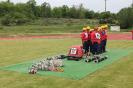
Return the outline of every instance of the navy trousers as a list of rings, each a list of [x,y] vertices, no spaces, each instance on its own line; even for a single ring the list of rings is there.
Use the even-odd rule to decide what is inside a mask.
[[[100,45],[96,42],[92,44],[92,54],[99,54],[100,52]]]

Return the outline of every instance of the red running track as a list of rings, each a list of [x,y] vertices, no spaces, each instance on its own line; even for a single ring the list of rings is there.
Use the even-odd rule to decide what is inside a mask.
[[[24,39],[34,39],[38,38],[45,39],[56,39],[69,38],[80,38],[80,34],[50,34],[48,35],[34,36],[23,36],[9,37],[0,37],[0,40],[11,40]],[[132,34],[130,33],[109,33],[108,35],[108,39],[111,40],[131,40],[132,38]]]
[[[111,40],[132,40],[132,33],[116,33],[118,34],[114,33],[110,33],[109,35],[108,33],[108,39]]]

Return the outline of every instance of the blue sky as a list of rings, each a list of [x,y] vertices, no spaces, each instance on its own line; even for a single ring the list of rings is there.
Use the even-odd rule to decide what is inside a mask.
[[[104,0],[36,0],[37,4],[39,5],[45,1],[46,2],[50,3],[50,4],[52,7],[66,5],[71,6],[76,5],[76,6],[80,4],[81,2],[85,8],[96,11],[97,13],[97,11],[101,12],[104,11]],[[122,8],[130,6],[133,0],[107,0],[107,11],[110,11],[116,13],[117,12]],[[17,3],[22,2],[26,2],[29,0],[11,0],[11,2]],[[7,1],[5,0],[0,0],[1,1]]]

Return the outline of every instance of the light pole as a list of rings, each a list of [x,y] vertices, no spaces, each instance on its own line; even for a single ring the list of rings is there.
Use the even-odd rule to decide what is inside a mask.
[[[10,0],[7,0],[8,3],[10,3]]]
[[[105,0],[105,11],[106,13],[107,4],[107,0]]]

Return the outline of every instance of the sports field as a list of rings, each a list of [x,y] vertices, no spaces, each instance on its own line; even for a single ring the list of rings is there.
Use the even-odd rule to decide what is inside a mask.
[[[0,70],[0,88],[50,88],[63,88],[61,87],[70,88],[76,88],[74,87],[81,88],[132,88],[133,86],[133,75],[132,77],[133,71],[133,52],[128,51],[132,51],[133,47],[133,41],[127,38],[130,38],[128,37],[124,38],[118,39],[110,39],[108,42],[108,53],[111,52],[110,49],[117,50],[118,52],[118,49],[123,51],[124,53],[129,52],[125,55],[123,57],[123,53],[118,53],[120,56],[122,55],[121,59],[118,60],[109,65],[102,68],[86,76],[81,79],[77,80],[69,78],[62,77],[56,76],[44,76],[36,75],[24,74],[20,72],[5,70]],[[72,39],[69,35],[69,37],[61,38],[62,37],[56,38],[57,37],[52,38],[52,36],[49,40],[49,38],[14,38],[16,39],[9,38],[5,38],[0,40],[0,66],[2,67],[25,62],[35,60],[38,58],[42,57],[46,57],[61,54],[66,54],[70,46],[75,45],[81,44],[80,38],[76,38],[72,37]],[[120,37],[124,34],[122,32],[121,36],[119,35]],[[118,55],[116,51],[115,55]],[[114,57],[113,54],[112,57]],[[83,72],[78,72],[81,73]]]

